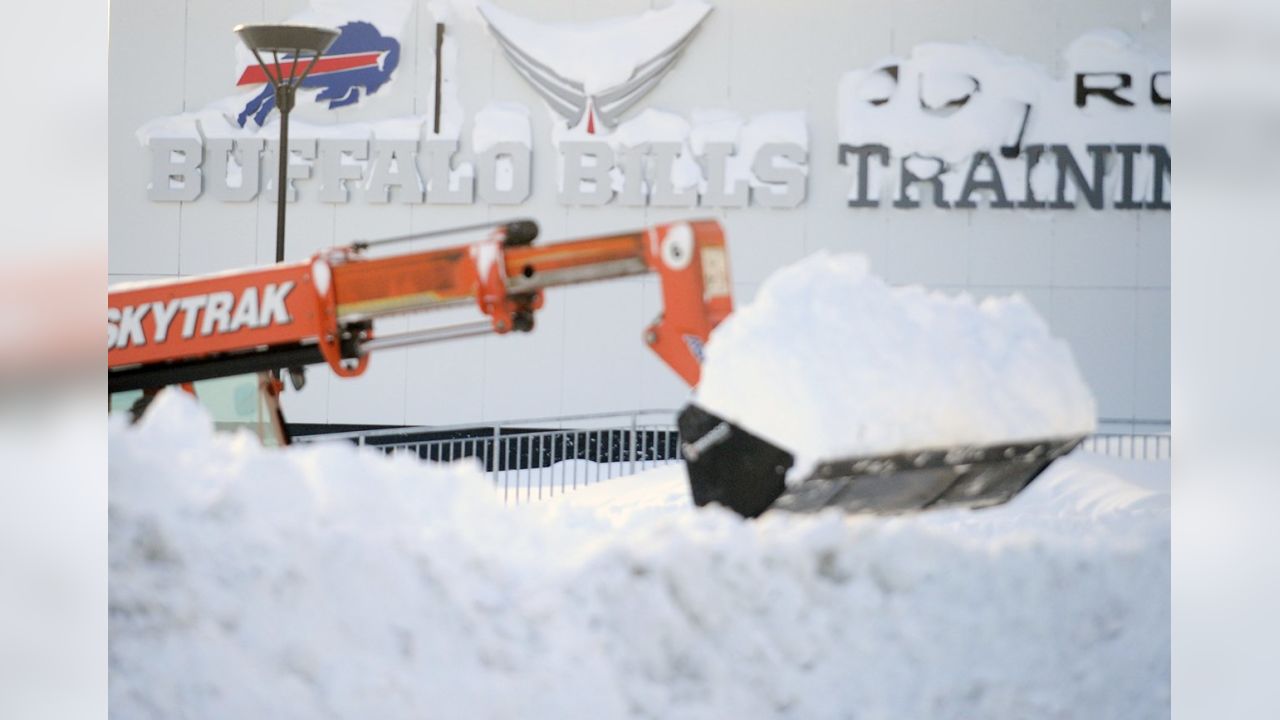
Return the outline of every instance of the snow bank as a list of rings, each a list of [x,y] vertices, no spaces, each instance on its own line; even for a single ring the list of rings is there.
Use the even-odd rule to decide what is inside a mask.
[[[547,503],[506,508],[472,465],[433,466],[343,445],[264,451],[248,436],[214,435],[204,414],[182,394],[164,394],[135,430],[115,418],[110,433],[110,702],[113,716],[136,718],[322,717],[627,718],[825,717],[940,718],[1017,717],[1160,718],[1169,713],[1169,547],[1168,482],[1134,483],[1086,459],[1061,461],[1012,505],[992,510],[888,519],[772,514],[752,523],[719,509],[690,509],[678,465],[604,484]]]
[[[1063,71],[1055,75],[1042,65],[979,43],[925,43],[913,47],[906,58],[890,57],[843,75],[837,89],[839,142],[851,145],[882,144],[895,157],[916,156],[959,169],[976,153],[988,153],[1004,178],[1024,175],[1026,158],[1012,160],[1001,156],[1001,147],[1066,144],[1076,157],[1086,158],[1090,144],[1169,144],[1171,136],[1170,109],[1151,103],[1137,91],[1138,102],[1128,107],[1095,100],[1083,108],[1074,107],[1076,72],[1128,73],[1138,89],[1151,85],[1167,95],[1169,63],[1168,51],[1143,48],[1122,31],[1101,28],[1081,35],[1062,52]],[[1037,197],[1050,197],[1057,174],[1055,157],[1045,156],[1032,171],[1030,180]],[[1152,200],[1151,157],[1138,154],[1133,177],[1135,197]],[[893,161],[868,195],[879,198],[882,187],[897,187],[899,167]],[[965,172],[944,172],[941,176],[950,198],[957,195],[965,181]],[[1015,200],[1025,199],[1024,183],[1009,182],[1008,195]],[[937,165],[920,163],[915,172],[929,178],[938,170]],[[1111,197],[1121,199],[1123,186],[1112,179]]]
[[[532,132],[528,108],[519,103],[496,101],[488,104],[475,115],[471,136],[472,151],[475,156],[480,156],[494,146],[505,143],[516,143],[527,149],[532,148]],[[497,157],[495,187],[504,190],[512,188],[515,182],[515,168],[512,158],[504,155]]]
[[[474,153],[480,154],[497,144],[507,142],[519,143],[527,147],[532,147],[532,133],[528,108],[519,103],[494,101],[488,104],[476,114],[472,132],[472,149]]]
[[[696,398],[704,407],[796,453],[799,470],[815,460],[968,443],[985,443],[1088,433],[1096,424],[1095,404],[1064,342],[1053,338],[1044,322],[1021,296],[975,302],[969,295],[950,296],[916,287],[892,288],[871,273],[863,256],[818,253],[771,275],[752,304],[737,309],[711,336]]]
[[[145,148],[152,140],[178,138],[258,138],[274,141],[279,135],[279,114],[273,111],[261,128],[255,122],[237,123],[237,117],[249,101],[263,90],[259,84],[240,91],[234,84],[246,68],[256,67],[258,63],[246,46],[236,41],[227,74],[228,95],[211,101],[199,109],[151,119],[134,131],[137,141]],[[327,122],[333,115],[311,100],[321,89],[303,87],[299,92],[296,107],[290,121],[290,135],[293,140],[330,139],[415,139],[435,136],[427,120],[432,114],[430,108],[420,115],[367,122]],[[283,23],[339,28],[352,20],[371,23],[381,35],[403,41],[414,5],[408,0],[309,0],[306,7],[284,19]],[[457,48],[453,33],[447,31],[443,48],[441,137],[459,138],[464,119],[456,80]],[[362,87],[358,109],[376,105],[399,92],[411,92],[413,88],[397,81],[409,67],[411,61],[404,59],[381,91],[371,93]],[[451,13],[451,5],[436,3],[434,9],[445,15]],[[321,122],[306,122],[309,117]],[[423,133],[424,123],[429,129]]]
[[[1074,107],[1076,72],[1114,72],[1121,69],[1143,82],[1161,82],[1152,74],[1169,69],[1168,53],[1144,49],[1122,31],[1102,28],[1080,36],[1063,51],[1064,71],[1056,76],[1043,66],[978,43],[927,43],[915,46],[906,58],[885,58],[868,68],[850,71],[841,78],[838,89],[838,134],[841,142],[850,144],[883,143],[896,155],[916,153],[939,157],[955,165],[976,152],[998,153],[1001,146],[1013,144],[1022,132],[1022,146],[1066,142],[1083,155],[1090,143],[1168,143],[1170,136],[1169,110],[1145,101],[1129,106],[1093,101],[1082,109]],[[1028,105],[1034,110],[1022,127]]]
[[[588,133],[585,119],[572,127],[565,127],[563,123],[552,122],[552,139],[557,148],[570,141],[607,142],[617,162],[629,153],[642,150],[655,143],[675,143],[681,146],[671,165],[669,177],[673,188],[679,190],[696,187],[701,194],[707,193],[709,185],[707,173],[700,159],[709,143],[727,143],[733,146],[733,153],[725,158],[723,181],[728,188],[743,180],[753,188],[766,188],[772,185],[756,177],[753,165],[761,148],[766,144],[781,143],[797,145],[807,157],[809,146],[807,115],[802,111],[781,111],[761,113],[745,119],[735,111],[720,109],[695,110],[690,121],[674,113],[647,107],[611,130],[602,127]],[[610,171],[613,191],[622,192],[627,180],[619,166]],[[777,168],[798,168],[807,175],[807,165],[779,157],[775,162]],[[651,154],[643,158],[643,176],[651,178],[656,176],[655,163]],[[556,177],[563,181],[563,157]],[[590,190],[589,181],[584,181],[584,190]]]

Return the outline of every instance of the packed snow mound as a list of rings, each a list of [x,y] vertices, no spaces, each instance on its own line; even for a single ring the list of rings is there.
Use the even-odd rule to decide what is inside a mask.
[[[797,468],[822,459],[917,449],[1086,434],[1096,426],[1096,406],[1066,344],[1050,335],[1047,325],[1020,295],[976,302],[966,294],[952,296],[915,287],[893,288],[871,273],[863,255],[819,252],[771,275],[752,303],[737,310],[711,334],[696,398],[703,407],[797,454]]]
[[[750,522],[717,508],[694,509],[675,493],[684,471],[677,465],[533,505],[508,508],[473,464],[430,465],[343,444],[264,451],[249,435],[214,434],[203,411],[181,393],[165,393],[135,429],[115,417],[110,432],[110,709],[113,717],[144,718],[707,718],[1161,718],[1169,715],[1169,532],[1167,464],[1155,481],[1131,482],[1115,469],[1068,457],[1008,506],[981,512],[954,511],[891,519],[774,513]],[[1064,466],[1074,473],[1047,483]]]
[[[852,146],[883,145],[894,158],[910,158],[907,165],[922,177],[931,177],[940,169],[946,197],[957,197],[965,184],[967,173],[944,170],[965,167],[976,153],[987,153],[992,164],[989,170],[1010,178],[1026,173],[1035,198],[1054,196],[1056,157],[1033,160],[1002,158],[1001,149],[1066,144],[1077,157],[1087,157],[1089,146],[1129,144],[1168,146],[1171,135],[1171,106],[1143,101],[1128,105],[1089,101],[1081,108],[1076,105],[1077,74],[1124,72],[1132,79],[1143,78],[1153,96],[1169,97],[1170,63],[1168,48],[1144,47],[1122,31],[1104,28],[1087,32],[1070,43],[1056,63],[1060,71],[1022,57],[1010,55],[980,43],[925,43],[913,46],[904,57],[887,57],[844,74],[837,85],[837,133],[840,143]],[[1117,201],[1125,196],[1154,201],[1153,157],[1139,154],[1126,174],[1129,188],[1112,175],[1107,185]],[[897,160],[882,168],[870,163],[870,187],[861,189],[868,197],[879,198],[902,180]],[[1025,200],[1026,190],[1012,181],[1008,189],[1011,200]],[[1118,174],[1114,162],[1105,172]],[[859,196],[855,185],[849,197]]]

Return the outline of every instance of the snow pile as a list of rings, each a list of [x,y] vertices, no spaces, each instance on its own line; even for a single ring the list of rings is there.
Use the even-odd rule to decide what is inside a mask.
[[[807,115],[802,111],[780,111],[761,113],[745,119],[737,112],[721,109],[694,110],[690,121],[674,113],[647,107],[612,130],[601,127],[588,133],[585,119],[571,128],[557,122],[551,123],[553,144],[558,147],[569,141],[606,142],[613,152],[616,164],[610,173],[612,190],[622,193],[628,178],[621,168],[629,162],[625,158],[630,155],[641,155],[642,175],[647,178],[656,177],[655,161],[650,146],[655,143],[674,143],[680,145],[678,155],[672,160],[669,175],[672,186],[677,191],[695,187],[701,195],[708,193],[709,179],[701,159],[710,143],[724,143],[733,145],[733,153],[724,159],[723,192],[744,181],[753,188],[766,188],[772,185],[756,177],[753,165],[761,148],[767,144],[780,143],[798,146],[806,158],[809,150]],[[808,164],[778,157],[774,164],[779,168],[798,168],[807,176]],[[557,177],[563,182],[563,155]],[[583,181],[584,190],[590,190],[589,181]],[[647,181],[642,183],[646,194],[649,190]]]
[[[838,89],[839,139],[850,144],[882,143],[898,156],[917,152],[958,164],[976,151],[998,152],[1000,146],[1015,142],[1027,104],[1034,106],[1054,94],[1045,91],[1054,83],[1046,71],[1037,65],[979,44],[928,43],[914,47],[907,59],[886,58],[870,68],[851,71],[842,76]],[[948,108],[948,103],[965,103],[957,108]]]
[[[472,131],[472,149],[474,153],[480,154],[497,144],[513,142],[532,147],[532,133],[528,108],[519,103],[494,101],[488,104],[476,114]]]
[[[726,160],[725,177],[730,188],[737,180],[746,180],[752,187],[760,188],[769,186],[754,175],[752,165],[762,146],[772,143],[784,143],[798,145],[808,156],[809,144],[806,113],[799,111],[781,111],[761,113],[744,121],[736,112],[725,110],[694,110],[689,142],[694,155],[704,155],[708,143],[732,143],[736,152]],[[781,158],[776,161],[778,167],[800,168],[807,175],[808,165]],[[707,181],[702,178],[699,192],[707,193]]]
[[[631,150],[644,148],[651,143],[675,143],[680,145],[679,155],[672,161],[669,175],[673,188],[680,190],[697,186],[702,178],[702,168],[690,150],[689,141],[691,126],[689,121],[676,114],[647,107],[632,118],[620,123],[614,131],[597,134],[586,133],[583,122],[571,129],[563,129],[557,125],[553,125],[554,141],[558,147],[565,139],[586,140],[603,140],[608,142],[616,158]],[[622,192],[626,182],[625,175],[617,166],[611,172],[612,187],[617,192]],[[643,163],[645,178],[656,178],[657,174],[652,157],[646,157]]]
[[[622,718],[829,717],[941,718],[1020,717],[1159,718],[1169,715],[1169,529],[1167,475],[1147,488],[1083,459],[1064,460],[1010,506],[977,513],[957,511],[894,520],[774,514],[753,522],[713,508],[694,511],[682,499],[680,466],[605,484],[543,504],[506,508],[472,465],[429,466],[344,445],[265,452],[247,436],[216,435],[189,397],[162,394],[138,429],[127,429],[117,417],[110,431],[110,687],[112,716],[135,718],[328,717]]]
[[[977,303],[968,295],[951,296],[917,287],[892,288],[870,272],[864,256],[818,253],[769,276],[751,305],[739,308],[712,333],[696,397],[700,405],[797,454],[797,469],[820,459],[965,444],[1086,434],[1096,426],[1095,404],[1064,342],[1053,338],[1044,322],[1020,295]]]
[[[479,156],[498,144],[515,143],[527,148],[532,148],[532,132],[528,108],[519,103],[494,101],[488,104],[475,115],[471,138],[473,155]],[[509,189],[515,184],[515,168],[512,158],[502,154],[496,160],[496,179],[495,184],[498,189]]]
[[[905,58],[887,57],[867,68],[850,71],[841,78],[837,92],[839,142],[851,145],[884,144],[895,159],[912,157],[910,170],[920,177],[932,177],[942,167],[948,171],[940,175],[950,197],[956,197],[965,180],[964,163],[976,153],[987,152],[1002,176],[1016,178],[1026,173],[1026,158],[1011,159],[1001,156],[1001,149],[1065,143],[1077,158],[1087,158],[1090,144],[1168,145],[1171,137],[1170,109],[1150,102],[1151,92],[1170,95],[1169,52],[1143,48],[1122,31],[1101,28],[1080,36],[1063,51],[1064,71],[1056,76],[1043,66],[978,43],[926,43],[915,46]],[[1109,80],[1118,72],[1128,73],[1133,86],[1124,90],[1125,106],[1095,98],[1076,108],[1076,73],[1100,73]],[[1045,155],[1031,171],[1030,181],[1037,197],[1051,197],[1057,173],[1055,157]],[[1134,157],[1133,189],[1137,198],[1151,200],[1152,158],[1140,153]],[[896,160],[882,170],[873,162],[872,175],[883,175],[867,195],[879,198],[881,186],[897,187],[899,169]],[[1013,200],[1025,200],[1025,183],[1010,182],[1006,192]],[[1113,180],[1112,197],[1120,199],[1123,186]]]
[[[998,154],[1001,146],[1015,144],[1023,127],[1027,106],[1031,107],[1021,145],[1068,143],[1083,156],[1089,143],[1168,143],[1171,134],[1169,109],[1152,104],[1140,91],[1146,82],[1167,93],[1168,54],[1143,49],[1131,37],[1117,30],[1097,30],[1078,37],[1063,52],[1065,71],[1055,77],[1043,66],[981,44],[927,43],[914,47],[907,58],[885,58],[869,68],[850,71],[841,78],[838,90],[839,141],[851,144],[882,143],[895,155],[923,154],[958,163],[976,151]],[[1127,106],[1092,99],[1083,109],[1075,107],[1075,73],[1110,73],[1129,72],[1137,89],[1124,93],[1142,101]]]
[[[241,91],[234,84],[245,70],[258,64],[251,51],[241,41],[234,45],[234,58],[229,57],[226,86],[231,94],[211,101],[202,108],[149,120],[136,130],[135,137],[144,148],[154,140],[218,138],[275,140],[279,135],[278,113],[273,111],[262,125],[250,121],[241,126],[236,118],[248,102],[263,90],[264,85],[254,85]],[[311,101],[320,88],[303,87],[299,91],[295,111],[290,120],[290,135],[293,140],[330,139],[413,139],[436,136],[426,120],[432,116],[430,108],[420,115],[369,122],[306,122],[307,118],[327,119],[332,116],[326,111],[319,111],[327,105]],[[339,28],[353,21],[368,22],[382,35],[400,42],[405,36],[414,5],[408,0],[310,0],[306,7],[284,19],[282,23]],[[446,32],[443,48],[441,137],[459,138],[464,119],[454,70],[457,66],[457,44],[452,32]],[[409,67],[410,59],[403,59],[381,92],[369,92],[362,86],[358,108],[374,105],[397,92],[412,92],[412,87],[396,82]],[[447,4],[436,8],[445,14],[449,9]],[[425,122],[429,130],[422,132]]]

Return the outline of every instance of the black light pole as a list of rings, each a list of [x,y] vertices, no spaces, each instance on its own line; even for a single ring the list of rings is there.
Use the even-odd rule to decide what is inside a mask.
[[[275,102],[280,114],[279,166],[277,184],[278,193],[276,263],[284,261],[286,184],[286,176],[289,157],[288,144],[288,119],[295,102],[296,91],[321,56],[339,35],[339,31],[326,28],[296,25],[238,25],[234,31],[251,51],[275,91]],[[270,64],[264,61],[262,54],[270,52],[274,61]],[[299,72],[299,60],[309,56],[306,66]],[[289,65],[287,77],[284,65]],[[285,53],[284,63],[279,57]]]
[[[284,261],[287,169],[289,157],[288,142],[288,119],[295,102],[297,89],[322,55],[340,35],[339,31],[326,28],[296,25],[239,25],[233,30],[251,51],[275,93],[275,102],[280,114],[280,135],[278,151],[276,264]],[[296,390],[302,387],[304,375],[301,368],[290,368],[290,376]],[[277,406],[277,418],[288,443],[288,431],[282,414]],[[310,58],[299,74],[299,62],[305,57]],[[262,58],[265,53],[271,53],[273,62],[269,64]],[[273,372],[274,381],[278,381],[281,373]],[[290,65],[286,76],[284,64]],[[281,62],[282,53],[286,58]]]

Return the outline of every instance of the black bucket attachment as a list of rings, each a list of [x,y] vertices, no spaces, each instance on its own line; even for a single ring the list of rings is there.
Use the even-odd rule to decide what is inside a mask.
[[[689,405],[679,414],[678,423],[693,500],[699,507],[715,501],[747,517],[755,517],[772,507],[807,513],[836,505],[851,513],[897,514],[928,509],[958,507],[978,508],[1006,503],[1037,477],[1050,463],[1074,449],[1083,438],[1075,437],[915,451],[875,456],[839,459],[820,463],[808,477],[788,488],[784,478],[794,462],[793,454],[697,406]]]

